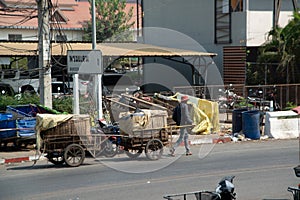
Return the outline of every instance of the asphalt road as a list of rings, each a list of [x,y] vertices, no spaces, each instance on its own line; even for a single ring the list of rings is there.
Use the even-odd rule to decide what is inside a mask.
[[[214,190],[219,180],[225,175],[236,175],[234,182],[236,187],[237,199],[247,200],[270,199],[292,199],[291,193],[287,192],[287,187],[297,185],[300,179],[295,176],[292,168],[299,164],[299,140],[271,140],[267,141],[252,141],[240,143],[225,143],[225,144],[193,146],[193,156],[180,156],[180,149],[175,158],[165,155],[159,161],[148,161],[143,155],[134,161],[123,155],[111,159],[101,158],[97,161],[93,159],[86,159],[83,166],[75,168],[70,168],[63,166],[58,167],[44,161],[40,161],[34,166],[30,163],[0,166],[0,199],[10,200],[26,199],[37,200],[41,199],[84,200],[96,199],[107,200],[133,200],[137,199],[148,200],[163,200],[163,195],[201,190]]]

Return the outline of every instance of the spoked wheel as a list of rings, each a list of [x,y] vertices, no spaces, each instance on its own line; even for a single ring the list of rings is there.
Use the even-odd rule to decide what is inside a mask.
[[[160,140],[156,139],[151,139],[151,140],[147,142],[145,152],[148,159],[152,160],[156,160],[160,159],[163,153],[163,144]]]
[[[133,149],[126,149],[125,151],[126,155],[130,158],[136,158],[140,156],[143,151],[143,149],[141,148],[137,148]]]
[[[108,140],[108,141],[105,142],[104,149],[104,156],[107,157],[114,157],[118,152],[118,148],[117,144],[116,144],[113,142]]]
[[[58,154],[56,155],[55,155],[52,153],[47,156],[47,157],[49,161],[50,162],[54,164],[55,165],[62,165],[65,161],[63,155]]]
[[[64,159],[67,165],[73,167],[77,167],[82,164],[85,158],[85,152],[82,146],[81,146],[77,144],[69,144],[65,150],[64,155]]]

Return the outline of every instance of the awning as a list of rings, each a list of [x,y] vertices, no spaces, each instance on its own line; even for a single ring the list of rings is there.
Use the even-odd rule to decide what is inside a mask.
[[[109,56],[118,57],[122,56],[129,57],[152,57],[156,56],[161,57],[166,56],[170,57],[179,56],[197,56],[212,57],[218,54],[204,52],[181,49],[156,46],[147,44],[137,43],[98,43],[96,49],[101,50],[103,56]],[[33,56],[38,55],[38,42],[0,42],[0,56]],[[68,50],[88,50],[92,49],[92,43],[52,43],[52,49],[51,56],[66,56]]]

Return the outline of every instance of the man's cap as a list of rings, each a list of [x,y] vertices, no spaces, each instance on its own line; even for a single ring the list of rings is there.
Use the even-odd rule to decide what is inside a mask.
[[[190,98],[186,95],[185,95],[181,97],[181,101],[188,101],[189,99]]]

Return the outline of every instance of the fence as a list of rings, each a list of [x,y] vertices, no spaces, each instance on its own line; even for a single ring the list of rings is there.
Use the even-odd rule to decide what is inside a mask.
[[[174,91],[177,92],[183,93],[201,98],[216,101],[218,101],[220,96],[227,90],[233,91],[236,94],[240,96],[245,98],[250,97],[256,97],[262,100],[267,100],[271,95],[282,108],[287,107],[289,103],[295,105],[300,105],[300,84],[290,84],[268,85],[254,85],[248,86],[240,84],[233,84],[231,85],[216,85],[198,86],[178,87],[174,87]]]

